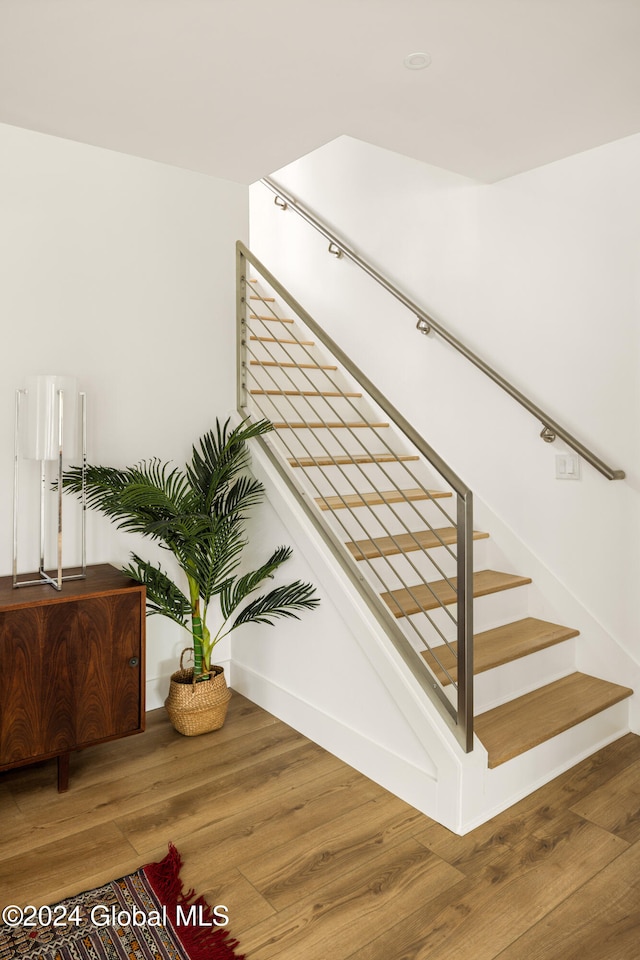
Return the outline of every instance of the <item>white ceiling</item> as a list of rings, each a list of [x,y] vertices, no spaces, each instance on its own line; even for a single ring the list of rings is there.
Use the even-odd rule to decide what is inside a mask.
[[[480,180],[493,181],[640,131],[640,0],[0,0],[0,121],[245,183],[253,182],[344,133]],[[429,51],[433,63],[424,71],[404,69],[404,56],[415,51]]]

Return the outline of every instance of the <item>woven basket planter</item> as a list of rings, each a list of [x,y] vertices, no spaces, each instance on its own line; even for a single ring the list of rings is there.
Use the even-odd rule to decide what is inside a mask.
[[[207,681],[195,682],[193,668],[183,668],[181,659],[181,668],[171,675],[169,694],[164,704],[170,720],[176,731],[186,736],[195,736],[216,730],[222,727],[225,721],[229,701],[231,694],[227,686],[223,667],[213,665],[209,673],[211,679]]]

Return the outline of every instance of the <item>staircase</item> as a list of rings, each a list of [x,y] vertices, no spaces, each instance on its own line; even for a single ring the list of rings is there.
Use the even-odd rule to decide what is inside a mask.
[[[453,498],[436,471],[410,445],[378,405],[304,325],[302,316],[276,298],[264,279],[253,276],[242,305],[240,408],[244,416],[271,418],[275,429],[269,444],[289,472],[293,484],[321,518],[344,553],[396,623],[441,701],[454,705],[459,695],[459,649],[456,635],[461,603],[458,569],[459,520],[446,511]],[[476,689],[473,729],[491,772],[598,716],[614,718],[607,729],[620,727],[620,715],[612,709],[634,693],[630,688],[574,670],[572,651],[579,635],[576,629],[532,615],[528,593],[531,578],[521,571],[496,567],[501,550],[492,546],[488,531],[471,530],[469,549],[474,559],[470,589],[473,595],[473,671]],[[584,756],[584,737],[593,735],[593,751],[600,746],[602,735],[592,721],[593,734],[581,734],[581,751]]]

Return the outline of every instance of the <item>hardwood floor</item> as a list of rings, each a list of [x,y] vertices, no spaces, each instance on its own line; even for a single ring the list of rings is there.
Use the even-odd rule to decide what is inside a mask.
[[[171,840],[184,858],[183,879],[214,904],[227,904],[231,929],[249,960],[498,960],[637,960],[640,953],[640,737],[627,735],[467,836],[458,838],[239,695],[234,693],[224,729],[206,737],[185,738],[173,732],[162,709],[148,715],[147,733],[73,754],[69,793],[57,795],[54,761],[0,774],[0,904],[49,903],[115,878],[164,855]]]

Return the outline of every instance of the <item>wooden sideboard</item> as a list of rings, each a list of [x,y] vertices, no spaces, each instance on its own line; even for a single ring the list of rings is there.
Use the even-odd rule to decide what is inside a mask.
[[[145,589],[108,564],[88,567],[86,579],[65,582],[60,593],[47,584],[14,589],[10,577],[0,578],[0,771],[51,758],[58,758],[58,791],[67,790],[70,753],[77,749],[144,731],[145,710]]]

